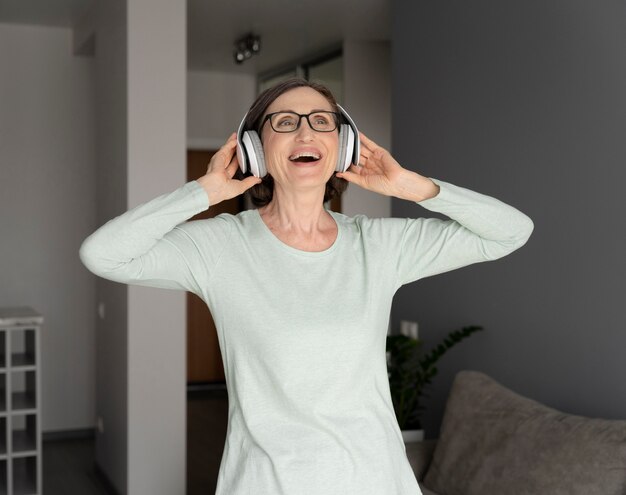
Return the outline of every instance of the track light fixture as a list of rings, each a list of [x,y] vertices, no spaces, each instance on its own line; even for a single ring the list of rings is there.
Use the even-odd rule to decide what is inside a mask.
[[[258,54],[260,50],[260,36],[250,33],[235,42],[234,47],[234,57],[235,63],[240,64],[255,54]]]

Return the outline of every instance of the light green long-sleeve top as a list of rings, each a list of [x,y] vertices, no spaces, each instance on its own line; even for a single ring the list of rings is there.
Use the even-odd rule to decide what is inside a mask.
[[[338,227],[337,239],[327,250],[316,252],[301,251],[282,242],[269,230],[256,209],[189,222],[189,218],[210,207],[208,195],[197,181],[190,181],[172,192],[161,195],[110,220],[84,240],[79,253],[83,264],[98,276],[121,283],[192,291],[207,303],[216,325],[229,396],[228,431],[220,466],[216,495],[417,495],[421,493],[409,463],[390,397],[385,346],[393,294],[406,283],[475,263],[501,258],[524,245],[533,231],[533,221],[517,209],[494,198],[433,178],[441,190],[435,197],[417,203],[429,210],[445,214],[450,219],[424,218],[369,218],[364,215],[348,216],[329,210]]]

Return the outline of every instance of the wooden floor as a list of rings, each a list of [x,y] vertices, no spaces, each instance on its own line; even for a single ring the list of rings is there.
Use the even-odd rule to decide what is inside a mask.
[[[225,440],[227,425],[228,401],[226,390],[188,392],[187,415],[187,495],[210,495],[215,493],[218,472]],[[110,495],[93,469],[95,448],[93,439],[43,441],[43,494],[48,495]]]
[[[42,441],[43,459],[42,469],[43,483],[43,493],[47,495],[109,495],[101,484],[93,470],[94,452],[94,439],[73,439],[71,440]]]

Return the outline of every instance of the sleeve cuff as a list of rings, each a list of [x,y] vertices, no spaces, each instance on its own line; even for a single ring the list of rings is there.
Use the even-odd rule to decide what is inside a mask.
[[[186,183],[183,187],[187,189],[193,200],[196,207],[198,213],[204,211],[209,208],[209,200],[208,195],[204,189],[197,180],[193,180]]]
[[[432,207],[436,208],[438,204],[442,204],[447,202],[449,192],[447,187],[448,183],[435,178],[429,177],[440,189],[438,194],[434,197],[417,202],[416,203],[428,209]]]

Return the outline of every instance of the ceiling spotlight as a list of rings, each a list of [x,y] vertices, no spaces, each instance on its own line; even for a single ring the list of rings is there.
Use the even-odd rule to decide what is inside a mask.
[[[259,53],[260,49],[260,36],[250,33],[245,36],[234,43],[234,59],[235,63],[240,64],[254,55]]]

